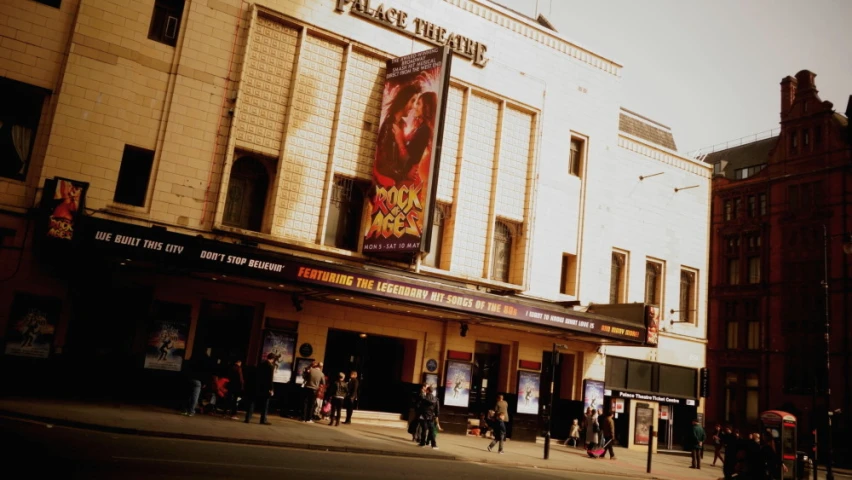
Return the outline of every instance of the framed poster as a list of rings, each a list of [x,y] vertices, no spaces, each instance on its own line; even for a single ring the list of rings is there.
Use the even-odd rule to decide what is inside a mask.
[[[149,326],[144,364],[144,368],[161,370],[180,371],[185,353],[191,314],[192,305],[167,302],[156,302]]]
[[[263,333],[263,341],[260,358],[262,362],[269,354],[273,354],[276,358],[273,363],[275,368],[273,378],[273,382],[278,383],[287,383],[291,381],[293,370],[293,362],[296,343],[296,334],[292,332],[285,332],[267,329]]]
[[[437,392],[439,380],[438,374],[430,373],[423,373],[423,383],[429,386],[434,394],[437,395]]]
[[[472,379],[472,364],[451,360],[447,360],[447,373],[445,377],[445,382],[444,405],[449,406],[468,407],[469,403],[470,388]]]
[[[19,356],[35,358],[48,358],[50,353],[56,327],[61,309],[61,300],[57,298],[37,296],[27,293],[16,293],[13,300],[7,326],[5,354]]]
[[[584,413],[591,407],[598,411],[598,414],[603,414],[604,406],[603,407],[604,395],[604,382],[594,380],[584,379],[583,395]]]
[[[304,383],[304,379],[302,374],[306,368],[313,364],[315,360],[311,358],[296,358],[294,373],[295,371],[295,383],[300,385]]]
[[[637,407],[636,410],[634,424],[634,445],[648,445],[650,441],[650,429],[653,424],[654,418],[654,413],[653,409],[644,407]]]
[[[518,399],[516,412],[519,414],[528,414],[537,415],[539,411],[540,387],[541,381],[539,372],[518,371],[518,388],[517,397]]]

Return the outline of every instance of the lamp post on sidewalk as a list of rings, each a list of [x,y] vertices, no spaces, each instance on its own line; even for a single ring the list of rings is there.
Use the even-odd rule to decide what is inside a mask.
[[[567,348],[567,345],[554,343],[552,351],[550,368],[551,372],[550,391],[547,416],[547,426],[545,434],[544,451],[543,459],[548,460],[549,458],[553,410],[554,385],[555,383],[555,370],[558,363],[558,348]]]
[[[846,238],[842,248],[845,255],[852,254],[852,237],[846,233],[829,236],[827,226],[823,223],[823,279],[822,284],[824,291],[824,321],[825,373],[824,398],[826,415],[826,449],[825,456],[826,480],[834,480],[832,463],[833,459],[832,419],[831,398],[830,359],[830,335],[831,329],[829,275],[828,249],[829,239],[842,236]],[[814,397],[816,400],[818,383],[815,383]],[[815,471],[817,466],[815,462]]]

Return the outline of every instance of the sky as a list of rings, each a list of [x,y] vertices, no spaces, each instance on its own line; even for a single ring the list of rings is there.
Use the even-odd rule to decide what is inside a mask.
[[[844,113],[852,90],[852,0],[493,0],[528,16],[544,14],[564,38],[622,65],[623,107],[648,117],[672,128],[679,152],[687,153],[776,129],[780,119],[780,80],[805,68],[817,74],[816,83],[821,99],[831,101],[836,112]]]

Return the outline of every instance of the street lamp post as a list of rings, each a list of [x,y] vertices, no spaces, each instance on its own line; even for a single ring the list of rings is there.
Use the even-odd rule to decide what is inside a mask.
[[[554,387],[555,381],[555,370],[558,363],[557,357],[559,348],[567,348],[566,345],[553,343],[553,346],[551,360],[551,371],[550,392],[547,416],[547,426],[545,434],[544,449],[544,454],[543,459],[548,460],[549,459],[551,435],[553,408]]]

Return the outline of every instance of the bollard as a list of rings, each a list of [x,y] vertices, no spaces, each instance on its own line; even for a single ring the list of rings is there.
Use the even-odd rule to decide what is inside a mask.
[[[652,454],[653,448],[653,441],[655,434],[654,427],[650,426],[649,434],[649,438],[647,458],[647,467],[646,472],[651,473]]]

